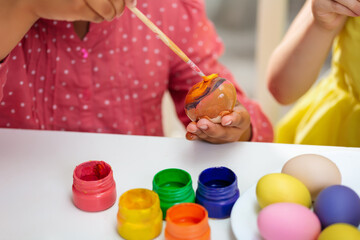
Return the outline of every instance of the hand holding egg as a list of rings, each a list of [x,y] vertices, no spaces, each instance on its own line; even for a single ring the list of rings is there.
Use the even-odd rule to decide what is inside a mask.
[[[237,103],[233,110],[233,112],[222,117],[221,119],[221,123],[214,123],[204,117],[197,122],[190,122],[186,128],[187,132],[186,137],[189,140],[202,140],[213,143],[222,143],[240,141],[250,141],[252,133],[250,123],[250,116],[245,107],[238,103]]]
[[[208,80],[195,85],[192,90],[190,90],[187,96],[185,110],[190,119],[194,121],[187,126],[187,131],[186,138],[189,140],[197,140],[199,139],[213,143],[222,143],[240,141],[249,141],[251,138],[250,116],[248,112],[236,99],[236,91],[232,84],[225,79],[217,77],[217,75],[210,75]]]

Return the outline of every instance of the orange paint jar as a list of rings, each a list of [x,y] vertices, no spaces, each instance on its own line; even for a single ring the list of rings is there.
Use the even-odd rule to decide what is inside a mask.
[[[208,221],[208,214],[206,209],[200,205],[195,203],[181,203],[174,206],[168,209],[166,218],[165,239],[168,240],[210,240],[211,236],[210,227]]]
[[[72,188],[73,196],[73,202],[75,206],[82,210],[92,212],[101,211],[109,208],[115,203],[116,199],[116,188],[115,182],[113,176],[113,172],[109,164],[108,164],[103,161],[89,161],[81,164],[76,167],[73,174],[73,184]]]

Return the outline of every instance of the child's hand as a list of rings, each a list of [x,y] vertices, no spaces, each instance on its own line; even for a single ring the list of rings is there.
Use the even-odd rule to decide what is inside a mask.
[[[222,143],[240,141],[249,141],[251,138],[251,133],[250,116],[246,109],[238,102],[232,113],[222,117],[221,123],[217,124],[213,123],[207,119],[203,118],[197,122],[191,122],[187,127],[187,131],[186,138],[189,140],[196,140],[198,139],[213,143]]]
[[[347,16],[355,17],[360,16],[360,2],[357,0],[312,0],[312,11],[315,19],[318,24],[322,27],[327,30],[337,30],[342,27],[346,20]]]
[[[43,18],[57,20],[76,21],[78,20],[94,22],[100,22],[104,20],[110,21],[116,17],[120,16],[123,13],[125,6],[136,6],[136,0],[22,0],[25,1],[30,10],[39,18]]]

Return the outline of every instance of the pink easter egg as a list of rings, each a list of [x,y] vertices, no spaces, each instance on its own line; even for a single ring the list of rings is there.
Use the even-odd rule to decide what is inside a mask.
[[[309,209],[299,204],[293,203],[281,202],[283,203],[276,203],[269,205],[261,210],[258,216],[257,221],[259,231],[262,237],[267,240],[316,240],[321,231],[321,225],[319,220],[315,214]]]

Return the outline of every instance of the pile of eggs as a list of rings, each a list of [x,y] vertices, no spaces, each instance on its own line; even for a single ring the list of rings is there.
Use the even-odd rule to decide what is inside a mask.
[[[356,192],[347,186],[341,184],[341,174],[335,163],[328,159],[322,156],[313,154],[303,154],[295,157],[289,160],[283,167],[281,173],[274,173],[263,176],[258,182],[256,186],[256,197],[261,210],[258,215],[257,220],[258,228],[262,237],[267,240],[316,240],[314,239],[327,240],[344,239],[351,240],[360,239],[360,232],[357,228],[360,223],[360,199]]]

